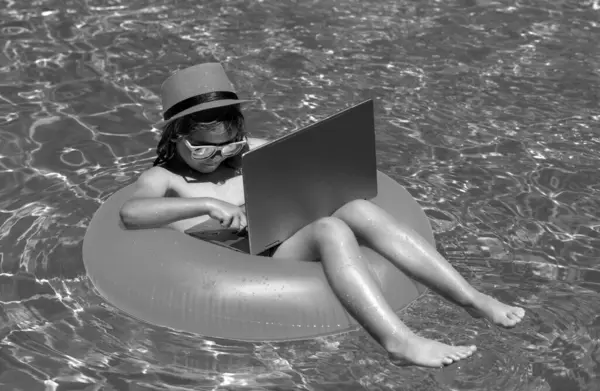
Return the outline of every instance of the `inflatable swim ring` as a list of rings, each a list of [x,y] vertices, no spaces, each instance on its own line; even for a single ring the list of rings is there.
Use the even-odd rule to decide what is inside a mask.
[[[122,224],[119,215],[120,206],[132,195],[133,187],[129,185],[118,191],[107,199],[94,215],[84,238],[83,259],[89,278],[101,295],[111,304],[134,317],[153,324],[212,337],[246,341],[275,341],[305,339],[348,331],[356,328],[358,324],[345,310],[332,291],[326,278],[320,262],[279,262],[275,259],[248,255],[197,239],[172,229],[127,230]],[[419,205],[405,189],[383,173],[378,172],[378,196],[372,200],[425,237],[433,245],[434,239],[428,219]],[[371,273],[379,283],[386,298],[396,311],[404,308],[425,292],[425,288],[407,277],[384,258],[368,248],[361,247],[369,261]]]

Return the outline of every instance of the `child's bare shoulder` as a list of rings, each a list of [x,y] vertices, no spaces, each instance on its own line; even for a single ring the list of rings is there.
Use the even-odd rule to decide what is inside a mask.
[[[174,174],[164,168],[156,166],[142,172],[137,179],[135,183],[136,189],[134,196],[164,196],[170,188]]]
[[[254,149],[269,142],[269,141],[265,139],[248,137],[248,145],[250,149]]]
[[[174,175],[173,173],[166,169],[162,167],[158,166],[154,166],[142,172],[136,181],[141,182],[149,181],[156,182],[168,182]]]

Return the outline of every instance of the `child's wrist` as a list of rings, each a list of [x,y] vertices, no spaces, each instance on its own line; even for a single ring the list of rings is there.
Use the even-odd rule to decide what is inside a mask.
[[[204,197],[199,199],[199,209],[201,209],[203,214],[211,214],[209,213],[215,210],[218,209],[218,205],[221,201],[215,198],[209,197]]]

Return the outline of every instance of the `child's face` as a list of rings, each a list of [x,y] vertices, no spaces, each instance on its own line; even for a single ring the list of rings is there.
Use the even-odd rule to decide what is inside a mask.
[[[197,160],[192,157],[192,152],[185,144],[186,139],[192,146],[209,145],[222,145],[237,141],[238,131],[235,129],[226,130],[222,123],[209,131],[203,130],[193,131],[183,138],[177,141],[177,152],[190,168],[202,173],[210,173],[216,170],[219,166],[226,158],[218,151],[215,155],[205,160]]]

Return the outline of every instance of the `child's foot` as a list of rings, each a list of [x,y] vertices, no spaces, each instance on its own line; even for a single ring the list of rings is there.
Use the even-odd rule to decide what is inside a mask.
[[[511,306],[500,302],[492,297],[479,292],[478,295],[472,306],[464,307],[473,317],[482,317],[486,318],[494,323],[507,328],[513,327],[522,320],[525,314],[525,310],[523,308]]]
[[[415,365],[427,367],[440,367],[451,364],[472,355],[476,350],[475,345],[467,346],[452,346],[417,336],[412,334],[408,339],[389,349],[388,350],[391,362],[396,365],[400,366]]]

